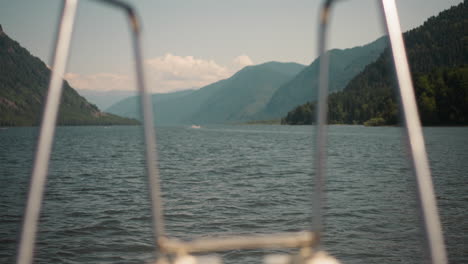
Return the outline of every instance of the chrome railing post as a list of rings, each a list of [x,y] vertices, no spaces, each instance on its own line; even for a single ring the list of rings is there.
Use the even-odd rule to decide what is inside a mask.
[[[144,66],[142,53],[141,32],[141,25],[135,11],[130,5],[118,0],[98,0],[98,1],[110,4],[120,8],[124,9],[129,20],[132,33],[132,40],[135,62],[135,66],[137,83],[140,95],[140,99],[141,111],[143,115],[143,120],[145,144],[146,163],[152,207],[154,236],[157,249],[160,249],[161,240],[165,237],[165,233],[163,209],[160,182],[160,177],[158,168],[156,144],[156,133],[154,124],[152,100],[149,92],[147,89],[144,74]]]
[[[18,264],[28,264],[32,263],[38,224],[49,164],[61,95],[64,75],[68,60],[69,50],[75,18],[78,0],[64,0],[61,18],[59,26],[54,54],[53,66],[51,70],[51,76],[45,108],[43,116],[35,159],[30,185],[17,261]],[[127,4],[118,0],[97,0],[107,3],[125,10],[131,26],[137,83],[141,99],[141,104],[144,121],[144,128],[146,163],[151,195],[153,216],[153,227],[156,246],[160,249],[160,241],[165,237],[162,202],[157,163],[155,131],[153,118],[151,98],[146,88],[143,60],[141,48],[141,35],[140,24],[133,8]]]
[[[419,117],[409,66],[407,58],[396,5],[394,0],[382,0],[381,5],[385,20],[386,28],[389,36],[394,63],[399,89],[401,107],[405,122],[405,129],[412,163],[417,182],[418,198],[420,204],[422,219],[424,223],[425,232],[428,243],[428,247],[432,263],[443,264],[447,263],[447,259],[442,231],[438,213],[435,195],[425,145],[424,138]]]
[[[325,0],[321,9],[318,34],[319,44],[318,50],[320,67],[319,83],[316,122],[316,126],[315,157],[314,161],[315,165],[314,198],[315,196],[314,210],[313,229],[317,234],[320,239],[323,226],[323,209],[325,201],[325,196],[324,189],[326,174],[327,150],[326,151],[327,139],[327,133],[326,128],[328,112],[328,105],[329,57],[326,51],[327,43],[327,34],[331,7],[333,0]]]
[[[396,6],[395,0],[381,0],[381,7],[391,47],[399,90],[401,105],[405,122],[405,127],[412,163],[417,181],[418,196],[425,232],[428,242],[428,247],[432,263],[443,264],[447,263],[447,259],[440,221],[438,213],[432,180],[425,148],[424,139],[418,113],[411,76]],[[316,166],[316,173],[315,188],[317,205],[315,210],[321,214],[316,217],[316,229],[320,230],[321,226],[323,201],[318,199],[324,199],[323,188],[325,179],[326,157],[326,136],[325,129],[328,108],[327,104],[328,86],[328,60],[326,49],[327,26],[329,22],[329,11],[333,0],[326,0],[323,5],[320,23],[319,37],[320,74],[317,119],[316,154],[315,162]]]
[[[60,22],[57,33],[55,51],[53,59],[51,77],[41,125],[32,173],[29,192],[25,211],[17,261],[18,264],[27,264],[32,263],[37,230],[48,170],[58,112],[61,97],[63,82],[63,78],[67,64],[70,44],[77,7],[77,0],[64,0],[63,5]]]

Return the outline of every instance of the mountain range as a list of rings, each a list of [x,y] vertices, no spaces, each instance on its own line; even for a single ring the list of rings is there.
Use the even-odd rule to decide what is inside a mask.
[[[318,71],[318,60],[316,59],[308,67],[295,63],[270,62],[258,65],[248,66],[236,73],[231,77],[203,87],[198,90],[165,94],[153,94],[153,99],[156,124],[168,125],[173,124],[207,124],[236,123],[263,120],[279,119],[295,106],[314,99],[317,87]],[[342,90],[350,79],[363,70],[365,66],[375,60],[387,45],[385,38],[381,38],[364,46],[341,50],[336,49],[329,51],[332,67],[330,72],[332,77],[330,81],[333,91]],[[137,106],[138,101],[136,97],[130,97],[119,102],[106,109],[108,112],[127,117],[140,119],[139,112]]]
[[[214,83],[206,86],[198,90],[191,91],[187,91],[165,94],[157,94],[153,95],[155,118],[156,124],[190,124],[223,123],[236,122],[248,120],[256,113],[260,111],[280,85],[294,76],[305,67],[296,63],[288,63],[270,62],[264,64],[253,66],[247,66],[229,78]],[[136,97],[130,97],[112,106],[106,110],[112,113],[134,118],[139,118],[139,112],[135,110],[137,109],[137,101]]]
[[[312,123],[318,80],[319,60],[315,59],[310,65],[306,66],[295,63],[269,62],[245,67],[230,77],[205,86],[199,89],[152,95],[156,125],[243,123],[264,120],[279,120],[284,117],[284,122],[290,124]],[[431,18],[420,27],[404,34],[422,120],[426,124],[467,124],[468,93],[467,89],[468,55],[466,40],[467,16],[467,4],[463,3]],[[330,122],[354,124],[396,124],[398,117],[397,99],[394,94],[393,70],[390,63],[391,57],[386,38],[382,37],[366,45],[343,50],[335,49],[328,51],[330,58]],[[39,123],[42,105],[51,72],[45,64],[7,36],[0,27],[0,126],[35,125]],[[135,124],[141,119],[138,96],[127,97],[107,108],[105,113],[77,93],[65,80],[58,122],[60,125]],[[108,99],[117,100],[127,94],[109,94]],[[103,94],[85,92],[87,96],[99,99]],[[109,100],[100,103],[108,104]]]
[[[100,109],[104,110],[108,108],[114,104],[131,96],[135,96],[138,92],[135,87],[135,90],[131,91],[127,91],[125,90],[121,91],[117,90],[111,90],[105,91],[85,89],[75,89],[78,93],[89,101],[96,105]]]
[[[34,126],[39,124],[40,122],[44,99],[47,91],[51,71],[39,58],[35,57],[8,36],[0,25],[0,126]],[[90,103],[76,92],[66,81],[64,81],[60,109],[59,107],[58,125],[132,125],[140,123],[137,120],[124,118],[111,114],[102,112],[94,105]]]
[[[405,33],[404,37],[409,62],[411,69],[417,102],[422,123],[426,125],[468,125],[468,5],[466,1],[430,18],[422,25]],[[330,95],[329,100],[329,123],[337,123],[377,125],[393,125],[398,123],[399,111],[391,52],[387,48],[377,60],[369,65],[349,82],[345,89]],[[314,115],[314,102],[299,106],[290,112],[283,121],[289,124],[298,124],[311,123]]]
[[[317,58],[307,67],[291,80],[281,86],[274,94],[263,110],[258,116],[258,119],[274,119],[285,116],[290,110],[297,106],[306,102],[315,100],[317,95],[319,71],[319,60]],[[387,45],[387,39],[382,37],[366,45],[343,50],[335,49],[328,51],[330,64],[329,72],[330,76],[329,81],[329,86],[330,92],[340,91],[345,88],[350,80],[364,69],[364,67],[373,62],[377,59]]]

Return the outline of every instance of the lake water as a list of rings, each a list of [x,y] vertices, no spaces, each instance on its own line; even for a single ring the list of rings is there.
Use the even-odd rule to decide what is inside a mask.
[[[170,236],[185,238],[215,235],[265,233],[302,230],[310,226],[312,202],[313,164],[313,127],[309,126],[217,126],[194,129],[186,127],[158,127],[158,143],[167,230]],[[35,263],[145,263],[153,258],[150,206],[144,164],[141,129],[137,127],[58,127],[39,230]],[[326,224],[324,247],[344,263],[425,263],[423,238],[420,228],[413,176],[406,158],[399,128],[394,127],[330,126]],[[468,127],[424,128],[450,263],[468,263]],[[15,255],[38,128],[8,128],[0,131],[0,263],[14,263]],[[221,254],[225,263],[260,263],[265,251],[232,251]]]

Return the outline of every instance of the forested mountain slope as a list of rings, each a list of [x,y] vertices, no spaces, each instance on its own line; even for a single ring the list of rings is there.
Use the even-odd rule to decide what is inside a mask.
[[[412,73],[419,111],[424,125],[468,125],[468,11],[466,1],[458,5],[442,12],[438,16],[429,18],[423,25],[404,34],[405,43]],[[353,78],[344,90],[333,94],[329,98],[329,123],[361,124],[366,123],[370,125],[390,125],[398,123],[398,100],[396,94],[396,86],[390,50],[386,49],[377,61],[367,66],[362,73]],[[295,124],[308,123],[312,121],[310,115],[314,115],[314,104],[309,104],[298,107],[289,113],[283,121],[289,124]]]
[[[7,36],[0,25],[0,126],[34,126],[40,123],[44,100],[49,83],[50,71],[44,63],[38,58],[32,55],[18,43]],[[62,102],[60,107],[58,121],[58,125],[106,125],[129,124],[138,124],[138,121],[129,119],[106,113],[101,112],[95,105],[91,104],[82,97],[66,82],[64,82],[62,98]]]
[[[318,86],[319,66],[319,61],[318,58],[291,80],[280,87],[258,117],[258,119],[270,119],[283,117],[289,111],[294,107],[305,102],[315,100]],[[363,70],[369,64],[375,61],[383,51],[387,45],[387,38],[379,38],[379,39],[366,45],[343,50],[335,49],[329,51],[330,67],[330,92],[339,91],[345,88],[349,81]]]

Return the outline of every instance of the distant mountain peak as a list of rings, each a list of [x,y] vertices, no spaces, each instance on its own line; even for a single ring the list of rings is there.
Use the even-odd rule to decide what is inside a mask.
[[[3,30],[1,23],[0,25],[0,35],[1,35],[5,34]]]
[[[156,124],[211,124],[234,123],[252,120],[253,115],[260,111],[269,100],[274,92],[283,84],[288,81],[303,69],[306,66],[295,63],[274,62],[274,61],[256,65],[246,66],[227,79],[221,80],[196,90],[174,93],[153,95],[153,99],[155,110]],[[108,108],[108,112],[134,118],[141,118],[136,108],[137,100],[134,98],[128,98]]]
[[[279,118],[298,105],[314,100],[315,98],[318,85],[319,67],[319,58],[316,58],[310,65],[305,68],[291,80],[283,85],[275,92],[263,111],[258,115],[257,119],[272,119]],[[328,51],[330,58],[330,92],[342,90],[351,79],[363,70],[365,66],[377,59],[386,46],[386,39],[382,37],[366,45],[345,49],[333,49]]]
[[[298,65],[304,67],[306,66],[295,62],[285,62],[273,61],[269,61],[259,64],[255,65],[251,65],[251,66],[268,67],[274,67],[288,65]]]

